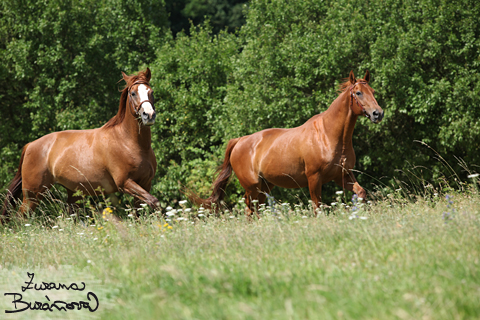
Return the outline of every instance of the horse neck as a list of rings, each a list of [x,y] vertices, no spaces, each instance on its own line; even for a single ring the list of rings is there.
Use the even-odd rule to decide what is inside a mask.
[[[142,150],[147,150],[151,148],[151,131],[150,127],[142,125],[138,120],[133,114],[127,110],[124,121],[119,125],[119,129],[124,139],[130,139],[135,143],[139,145]]]
[[[354,114],[350,107],[352,98],[348,90],[338,96],[328,109],[324,113],[324,124],[327,134],[335,141],[339,141],[342,146],[342,154],[344,154],[347,147],[352,145],[352,138],[355,125],[359,115]]]

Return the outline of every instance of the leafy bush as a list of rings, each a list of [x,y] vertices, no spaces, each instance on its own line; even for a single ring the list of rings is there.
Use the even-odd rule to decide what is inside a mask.
[[[354,146],[357,156],[356,168],[365,174],[357,174],[359,182],[370,191],[375,184],[387,183],[392,180],[465,178],[465,163],[473,166],[480,163],[480,19],[480,4],[462,0],[453,3],[439,0],[384,0],[380,2],[252,0],[246,12],[246,24],[235,34],[214,31],[210,25],[192,26],[188,35],[180,33],[174,38],[165,29],[167,22],[164,4],[151,1],[106,2],[53,0],[49,2],[8,0],[0,3],[0,97],[2,101],[0,187],[8,182],[17,166],[21,145],[53,130],[95,127],[101,125],[115,112],[118,101],[115,83],[122,69],[132,73],[148,64],[153,72],[153,84],[157,99],[158,122],[153,129],[153,145],[159,165],[152,192],[165,204],[183,197],[179,189],[180,183],[206,195],[214,177],[215,166],[222,162],[225,144],[231,139],[271,127],[294,127],[302,124],[312,116],[327,109],[337,95],[337,85],[352,69],[359,78],[370,69],[377,100],[385,111],[385,119],[377,126],[362,117],[358,120],[354,134]],[[306,190],[276,190],[274,195],[289,202],[308,199]],[[229,186],[230,203],[243,193],[237,181]],[[432,148],[445,158],[440,162]],[[447,162],[454,168],[443,169]],[[331,192],[324,192],[327,199]]]

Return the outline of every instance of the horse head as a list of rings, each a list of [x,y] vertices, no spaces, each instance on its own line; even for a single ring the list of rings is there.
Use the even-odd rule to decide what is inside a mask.
[[[145,72],[141,72],[132,82],[132,77],[122,72],[123,79],[126,81],[128,88],[128,99],[127,106],[131,106],[131,111],[134,116],[140,119],[145,126],[152,126],[155,122],[156,114],[154,106],[154,100],[153,91],[150,86],[149,82],[151,78],[151,72],[148,67]]]
[[[350,72],[349,79],[350,84],[351,84],[349,89],[351,97],[351,101],[350,106],[353,112],[358,115],[364,115],[370,119],[374,123],[378,123],[382,120],[384,116],[384,112],[377,102],[374,96],[374,91],[369,85],[370,78],[370,74],[367,69],[364,79],[357,80],[354,75],[353,71]]]

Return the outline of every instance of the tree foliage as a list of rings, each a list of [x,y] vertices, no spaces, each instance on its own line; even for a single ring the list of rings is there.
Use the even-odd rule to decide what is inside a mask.
[[[179,189],[180,184],[207,194],[216,168],[223,158],[224,147],[229,139],[272,127],[293,127],[301,125],[310,117],[327,109],[337,95],[337,86],[351,70],[361,77],[367,68],[372,74],[371,86],[376,90],[377,100],[385,111],[385,119],[376,126],[362,117],[357,123],[354,134],[354,147],[356,151],[360,183],[370,189],[381,180],[402,179],[401,174],[417,165],[416,173],[426,178],[439,176],[443,170],[443,163],[435,159],[435,153],[415,140],[426,143],[441,154],[460,173],[458,157],[474,168],[480,163],[480,22],[480,5],[470,1],[460,0],[453,3],[443,0],[320,1],[251,0],[245,13],[245,23],[236,34],[220,30],[209,1],[167,1],[166,5],[152,1],[106,2],[54,0],[48,1],[3,1],[0,9],[0,97],[2,102],[0,186],[7,183],[16,168],[22,144],[54,130],[96,127],[114,114],[118,101],[117,82],[121,70],[133,72],[147,65],[152,68],[158,120],[153,129],[154,147],[159,165],[152,192],[165,204],[183,197]],[[164,27],[168,25],[166,11],[173,6],[184,16],[210,15],[210,21],[197,26],[195,18],[190,29],[172,36]],[[307,192],[286,190],[274,194],[290,202]],[[237,181],[229,186],[232,201],[242,193]],[[225,10],[228,19],[232,19],[231,11]],[[169,14],[171,29],[173,12]]]

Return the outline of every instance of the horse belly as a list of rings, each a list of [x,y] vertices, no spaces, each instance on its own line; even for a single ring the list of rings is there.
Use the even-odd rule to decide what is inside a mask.
[[[297,158],[277,156],[268,157],[262,161],[260,166],[259,175],[269,182],[277,186],[285,188],[300,188],[308,186],[308,182],[305,173],[305,166],[301,159]]]

